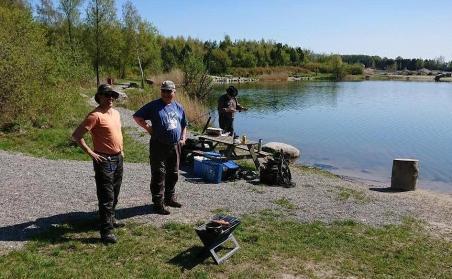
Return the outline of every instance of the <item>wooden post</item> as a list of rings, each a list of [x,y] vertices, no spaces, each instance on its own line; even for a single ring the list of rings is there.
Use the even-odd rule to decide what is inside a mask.
[[[419,161],[415,159],[394,159],[393,162],[391,184],[391,188],[398,190],[415,190],[418,176],[419,172]]]

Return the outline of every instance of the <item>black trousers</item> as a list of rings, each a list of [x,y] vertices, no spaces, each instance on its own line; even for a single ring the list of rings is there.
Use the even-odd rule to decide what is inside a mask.
[[[101,234],[109,233],[113,228],[114,213],[118,200],[123,174],[123,155],[115,155],[99,154],[102,156],[107,158],[107,160],[100,163],[93,161],[94,168],[98,202],[99,207],[100,229]]]
[[[150,152],[151,178],[150,188],[152,196],[152,200],[154,204],[162,205],[163,199],[169,200],[173,198],[175,194],[175,186],[178,180],[179,165],[180,161],[181,147],[180,143],[169,145],[151,139],[149,147]]]
[[[220,128],[226,132],[229,132],[231,136],[234,136],[234,129],[233,124],[234,118],[228,117],[221,114],[219,114],[219,124]]]

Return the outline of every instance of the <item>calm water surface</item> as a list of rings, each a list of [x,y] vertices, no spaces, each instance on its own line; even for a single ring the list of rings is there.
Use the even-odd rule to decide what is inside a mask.
[[[246,112],[238,113],[234,123],[238,134],[254,139],[262,138],[264,142],[275,141],[284,142],[299,148],[302,152],[301,163],[320,167],[336,173],[383,183],[389,185],[393,158],[414,158],[420,160],[420,176],[417,187],[452,193],[452,83],[379,81],[366,81],[364,82],[308,82],[296,83],[239,85],[239,101],[250,109]],[[217,97],[224,92],[225,87],[217,89],[211,101],[211,108],[215,110]]]

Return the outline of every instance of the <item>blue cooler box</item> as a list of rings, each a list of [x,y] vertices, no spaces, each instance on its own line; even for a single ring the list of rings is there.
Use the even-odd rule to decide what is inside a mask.
[[[222,178],[223,166],[222,162],[217,162],[209,160],[203,160],[202,163],[202,176],[207,182],[216,183],[220,183]]]
[[[233,161],[227,161],[222,164],[223,166],[223,172],[222,179],[225,180],[233,180],[237,178],[237,174],[240,166]]]
[[[203,161],[208,160],[207,158],[200,156],[194,156],[193,169],[194,175],[198,177],[203,177]]]
[[[195,156],[194,159],[193,171],[195,176],[201,177],[206,181],[212,183],[220,183],[223,178],[227,179],[237,171],[239,167],[234,161],[220,162],[214,161],[216,160],[211,160],[202,156]]]
[[[203,156],[208,158],[212,158],[213,159],[218,158],[222,156],[220,153],[216,152],[205,152],[207,151],[203,152]]]
[[[239,165],[235,163],[236,162],[230,160],[230,161],[225,162],[223,163],[224,169],[224,171],[231,170],[237,170],[239,167]]]

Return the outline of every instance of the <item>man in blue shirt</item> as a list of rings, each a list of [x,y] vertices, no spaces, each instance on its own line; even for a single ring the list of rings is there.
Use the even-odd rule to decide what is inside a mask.
[[[167,215],[171,213],[164,207],[167,206],[180,208],[181,204],[175,200],[175,184],[177,183],[181,150],[181,146],[185,144],[187,128],[187,122],[184,109],[179,103],[174,100],[176,91],[174,82],[170,81],[164,81],[161,86],[161,98],[150,102],[138,110],[133,116],[136,123],[147,131],[151,136],[149,147],[150,154],[151,174],[151,181],[150,186],[154,207],[154,211],[159,214]],[[150,120],[152,125],[147,125],[146,120]]]

